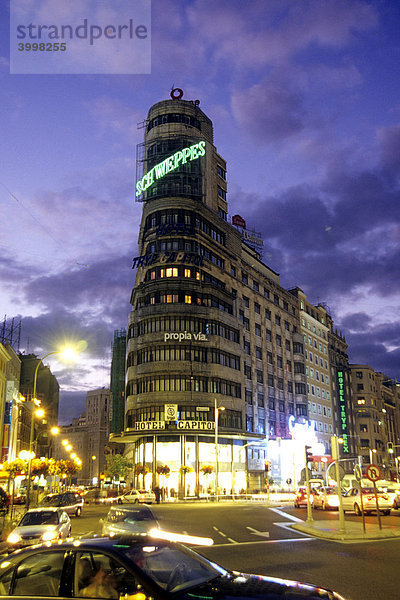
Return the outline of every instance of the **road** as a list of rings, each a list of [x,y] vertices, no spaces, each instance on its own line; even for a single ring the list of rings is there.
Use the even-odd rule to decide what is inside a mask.
[[[152,509],[164,530],[208,537],[214,540],[214,546],[197,548],[200,553],[230,569],[295,579],[335,589],[349,600],[397,600],[400,596],[400,571],[398,567],[398,558],[400,551],[400,540],[391,540],[345,543],[314,538],[290,529],[290,523],[297,519],[306,520],[306,511],[287,506],[267,507],[264,503],[234,504],[221,502],[220,504],[164,505],[154,505]],[[107,514],[107,508],[102,506],[85,506],[83,517],[72,519],[72,535],[82,535],[92,532],[100,533],[99,518]],[[314,519],[338,519],[337,512],[314,511]],[[385,523],[400,526],[400,511],[394,511],[390,517],[383,517]],[[354,515],[346,514],[346,520],[361,520]],[[369,516],[366,521],[373,521],[377,517]]]

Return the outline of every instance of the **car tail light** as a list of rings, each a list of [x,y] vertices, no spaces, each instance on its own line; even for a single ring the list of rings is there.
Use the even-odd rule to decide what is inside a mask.
[[[368,500],[372,501],[374,498],[374,496],[367,496],[367,500]]]
[[[386,500],[389,500],[389,497],[387,495],[383,495],[382,498]]]

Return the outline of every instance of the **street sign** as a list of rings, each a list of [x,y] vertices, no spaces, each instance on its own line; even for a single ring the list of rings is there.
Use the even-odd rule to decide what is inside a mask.
[[[176,421],[178,417],[178,405],[176,404],[165,404],[165,421]]]
[[[373,464],[372,464],[367,467],[366,472],[366,476],[370,481],[375,482],[380,479],[381,479],[381,472],[378,466]]]
[[[198,406],[200,407],[196,407],[196,411],[209,411],[210,409],[210,407],[206,407]]]
[[[362,479],[362,470],[361,468],[357,463],[354,467],[354,474],[357,481],[360,482]]]

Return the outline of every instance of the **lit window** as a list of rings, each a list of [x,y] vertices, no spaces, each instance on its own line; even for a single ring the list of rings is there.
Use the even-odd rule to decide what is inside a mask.
[[[185,303],[190,304],[192,303],[192,299],[191,295],[185,295]]]
[[[190,278],[191,276],[191,270],[187,268],[185,268],[184,271],[184,277],[186,278]]]
[[[167,278],[172,277],[178,277],[178,268],[167,268],[166,271],[166,276]]]
[[[200,280],[200,272],[198,271],[196,271],[196,280]]]

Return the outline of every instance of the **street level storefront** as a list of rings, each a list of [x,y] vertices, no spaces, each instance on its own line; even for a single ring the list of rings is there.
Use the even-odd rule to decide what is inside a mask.
[[[218,476],[218,495],[243,494],[249,491],[248,467],[252,469],[252,479],[257,481],[259,487],[264,485],[264,460],[253,461],[247,458],[247,448],[248,440],[236,439],[231,435],[227,437],[222,433],[218,443],[218,466],[216,459],[216,447],[213,427],[208,423],[211,435],[204,432],[204,422],[178,421],[172,431],[165,428],[173,425],[163,421],[145,424],[148,435],[143,435],[143,422],[140,426],[141,436],[134,431],[126,430],[122,436],[112,436],[111,441],[126,443],[126,454],[134,465],[131,484],[135,488],[153,489],[157,486],[164,489],[167,497],[201,497],[216,493],[216,481]]]

